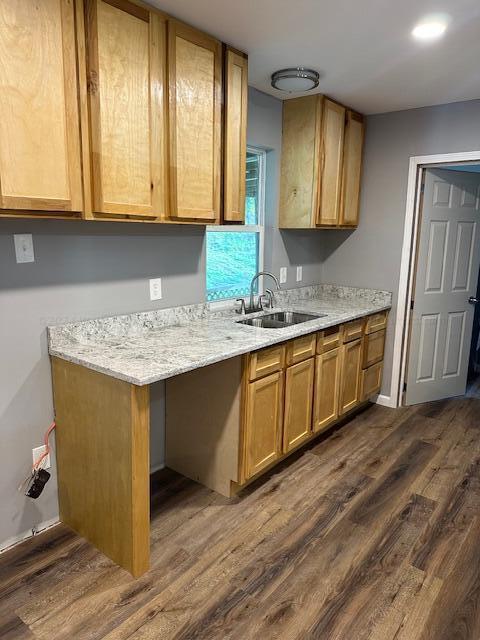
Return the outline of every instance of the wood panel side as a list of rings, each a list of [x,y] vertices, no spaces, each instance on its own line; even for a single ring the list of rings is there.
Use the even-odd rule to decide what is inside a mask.
[[[139,576],[149,569],[149,388],[136,386],[57,358],[52,358],[55,409],[60,519],[134,576]]]
[[[242,357],[240,356],[171,378],[166,381],[166,462],[167,466],[227,497],[231,496],[231,483],[239,481],[241,405],[242,389]]]

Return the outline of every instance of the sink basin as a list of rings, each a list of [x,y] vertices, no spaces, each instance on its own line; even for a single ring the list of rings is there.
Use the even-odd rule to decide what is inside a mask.
[[[259,317],[251,318],[239,321],[238,323],[256,327],[267,328],[271,329],[278,328],[283,328],[327,316],[324,314],[314,314],[290,311],[283,311],[265,315]]]

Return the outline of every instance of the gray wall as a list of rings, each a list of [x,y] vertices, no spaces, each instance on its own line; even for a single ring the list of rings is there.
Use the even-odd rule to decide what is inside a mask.
[[[394,306],[390,318],[382,393],[389,395],[390,391],[393,345],[393,329],[395,320],[405,213],[409,158],[413,156],[476,150],[480,150],[480,100],[378,115],[368,117],[364,161],[364,170],[359,227],[355,232],[333,231],[323,234],[324,246],[323,281],[391,290],[394,294]]]
[[[13,538],[44,522],[56,518],[58,512],[55,470],[41,497],[36,501],[28,500],[16,489],[31,467],[31,449],[42,444],[43,434],[53,417],[51,378],[45,331],[46,325],[80,319],[205,301],[205,257],[203,228],[187,226],[179,227],[70,221],[35,221],[2,219],[0,223],[0,430],[4,455],[0,467],[0,547]],[[321,252],[320,237],[316,233],[284,234],[274,229],[278,203],[279,158],[281,142],[281,102],[252,89],[249,101],[249,143],[267,149],[267,194],[266,267],[278,272],[279,266],[304,265],[303,284],[321,281]],[[152,462],[155,467],[163,461],[164,386],[159,384],[152,387]],[[32,264],[15,264],[13,233],[33,233],[36,261]],[[149,302],[148,278],[162,276],[164,299],[158,302]],[[288,285],[294,287],[294,269],[290,269]]]

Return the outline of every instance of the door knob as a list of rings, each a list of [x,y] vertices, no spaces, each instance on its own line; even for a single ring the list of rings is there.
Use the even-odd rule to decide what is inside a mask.
[[[468,302],[473,305],[474,305],[480,302],[480,299],[477,298],[472,296],[473,297],[469,297]]]

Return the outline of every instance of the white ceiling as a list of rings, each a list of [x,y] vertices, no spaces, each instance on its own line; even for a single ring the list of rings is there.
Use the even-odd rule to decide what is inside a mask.
[[[249,85],[283,99],[286,95],[270,87],[270,76],[273,71],[289,66],[306,66],[318,70],[322,76],[318,90],[364,113],[377,113],[451,102],[480,98],[480,0],[176,0],[148,0],[165,11],[249,53]],[[447,34],[438,41],[427,44],[414,41],[410,34],[412,27],[425,15],[438,12],[450,14],[451,20]]]

